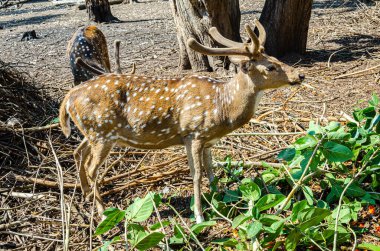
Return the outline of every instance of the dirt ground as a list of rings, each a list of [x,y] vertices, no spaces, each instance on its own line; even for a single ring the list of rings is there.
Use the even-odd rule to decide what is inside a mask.
[[[365,5],[358,1],[328,0],[315,0],[310,25],[307,54],[303,56],[291,55],[285,59],[306,75],[308,83],[316,89],[297,87],[266,92],[257,112],[260,122],[254,120],[237,132],[285,132],[304,131],[309,119],[321,119],[325,122],[329,119],[340,118],[341,111],[351,114],[352,109],[361,105],[361,100],[369,100],[371,93],[380,94],[380,68],[369,69],[380,64],[380,4]],[[64,181],[68,186],[65,195],[67,202],[72,201],[71,229],[71,240],[72,250],[83,250],[89,243],[88,231],[91,217],[91,203],[84,202],[79,191],[71,189],[78,181],[71,153],[82,137],[77,133],[70,139],[65,139],[57,128],[39,137],[33,134],[25,137],[37,146],[36,158],[26,154],[21,161],[15,161],[16,165],[11,161],[1,161],[0,172],[1,188],[14,193],[0,200],[2,207],[15,207],[5,213],[5,223],[20,220],[17,230],[3,232],[4,242],[12,243],[20,250],[31,250],[32,246],[39,250],[53,250],[60,248],[60,208],[59,191],[56,183],[49,185],[45,181],[57,182],[58,173],[56,167],[55,152],[64,171]],[[31,77],[52,101],[59,103],[70,88],[73,80],[66,55],[67,42],[79,27],[88,24],[86,12],[73,5],[55,5],[47,1],[32,1],[17,8],[0,9],[0,60],[10,63],[21,71],[29,73]],[[121,39],[121,62],[123,72],[128,72],[133,62],[137,64],[137,74],[156,76],[182,76],[191,73],[178,70],[178,47],[169,2],[141,0],[138,4],[112,5],[112,13],[123,22],[98,25],[107,38],[110,55],[113,62],[113,40]],[[108,206],[125,208],[131,199],[144,194],[147,190],[164,191],[179,197],[172,202],[185,217],[189,216],[188,205],[193,190],[183,149],[177,147],[158,151],[143,151],[132,149],[117,149],[108,161],[112,166],[102,190]],[[294,136],[274,137],[255,136],[239,137],[230,136],[223,139],[213,150],[216,161],[221,161],[228,153],[234,160],[275,162],[274,154],[294,140]],[[242,24],[259,17],[264,1],[241,0]],[[40,193],[44,199],[36,199],[37,203],[28,203],[20,194]],[[36,30],[38,39],[21,42],[22,32]],[[55,106],[50,117],[35,121],[35,126],[45,124],[56,117],[57,111]],[[225,79],[231,77],[226,74],[204,73]],[[124,173],[129,172],[127,176],[111,179]],[[147,167],[144,172],[135,172],[143,167]],[[51,144],[56,151],[51,151]]]

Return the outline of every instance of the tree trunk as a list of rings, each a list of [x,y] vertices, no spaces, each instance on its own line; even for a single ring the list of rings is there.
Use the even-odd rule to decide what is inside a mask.
[[[86,0],[86,6],[89,17],[90,20],[99,23],[104,22],[108,22],[117,21],[118,19],[112,15],[110,8],[110,4],[109,4],[108,0]]]
[[[171,5],[177,30],[177,35],[180,51],[180,60],[179,65],[182,69],[205,70],[210,71],[215,68],[215,58],[209,57],[193,51],[187,46],[187,41],[189,38],[193,38],[204,45],[214,47],[216,44],[208,34],[208,29],[215,25],[220,33],[226,37],[235,41],[241,41],[240,34],[240,15],[239,0],[172,0]]]
[[[279,57],[292,52],[298,53],[302,54],[306,52],[307,38],[312,5],[313,0],[266,0],[260,19],[267,32],[267,41],[265,47],[267,53],[274,56]]]

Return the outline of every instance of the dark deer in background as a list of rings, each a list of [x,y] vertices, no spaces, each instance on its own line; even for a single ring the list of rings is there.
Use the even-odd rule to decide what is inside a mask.
[[[240,71],[233,78],[226,82],[219,81],[208,77],[194,75],[182,78],[165,79],[152,77],[116,74],[105,74],[73,88],[65,97],[60,108],[60,121],[63,133],[68,137],[70,133],[70,117],[85,137],[73,154],[79,171],[82,192],[87,195],[91,192],[89,181],[94,187],[96,202],[99,213],[103,212],[104,208],[96,180],[97,170],[103,163],[114,146],[130,146],[143,149],[161,149],[176,145],[185,145],[194,187],[194,212],[197,223],[203,220],[201,201],[201,172],[205,170],[211,182],[213,179],[211,147],[222,137],[247,123],[252,117],[264,90],[302,83],[304,77],[293,68],[264,53],[265,31],[257,20],[256,25],[260,32],[258,38],[247,24],[245,28],[252,42],[248,43],[239,43],[223,38],[215,28],[210,30],[211,37],[228,48],[209,48],[198,43],[193,39],[189,39],[188,44],[191,49],[206,55],[229,56],[231,61],[240,65]]]
[[[107,40],[101,31],[95,26],[91,25],[78,29],[69,42],[67,46],[67,53],[70,60],[71,71],[72,71],[74,78],[74,84],[77,85],[98,75],[111,72],[110,60],[108,55]],[[115,58],[116,68],[115,72],[119,74],[121,73],[120,60],[120,40],[115,40]],[[134,74],[136,69],[134,62],[133,64],[132,71],[128,74]]]
[[[74,76],[74,84],[77,85],[92,78],[98,74],[92,72],[85,68],[81,66],[76,64],[76,59],[80,58],[87,64],[98,70],[100,72],[104,72],[108,73],[111,72],[110,66],[110,62],[108,53],[108,49],[106,39],[103,33],[95,26],[91,25],[92,26],[86,26],[78,29],[73,36],[69,42],[67,48],[67,54],[70,60],[70,64],[73,76]]]

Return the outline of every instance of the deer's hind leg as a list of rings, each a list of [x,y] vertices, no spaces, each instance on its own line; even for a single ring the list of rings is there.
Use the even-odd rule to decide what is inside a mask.
[[[93,190],[95,194],[95,201],[98,211],[100,215],[102,214],[104,210],[104,206],[103,201],[101,197],[97,179],[97,173],[98,169],[104,162],[105,161],[114,145],[114,143],[110,142],[94,142],[91,146],[91,154],[92,156],[91,163],[89,163],[88,174],[91,182],[93,186]]]
[[[212,163],[212,159],[211,148],[207,147],[209,148],[204,148],[203,153],[203,161],[202,166],[205,171],[206,171],[209,181],[210,185],[213,182],[214,178],[213,168]]]
[[[80,144],[74,151],[74,153],[73,153],[77,169],[78,169],[79,176],[81,189],[84,196],[86,196],[90,191],[90,189],[85,168],[86,164],[88,164],[91,160],[91,154],[90,156],[91,151],[91,147],[89,144],[88,140],[85,138]]]

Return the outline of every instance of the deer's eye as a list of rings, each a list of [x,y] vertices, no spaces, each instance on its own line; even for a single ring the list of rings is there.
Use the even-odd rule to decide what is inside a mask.
[[[276,70],[276,67],[273,65],[268,66],[267,69],[266,67],[267,71],[272,71]]]

